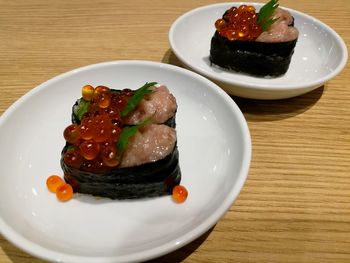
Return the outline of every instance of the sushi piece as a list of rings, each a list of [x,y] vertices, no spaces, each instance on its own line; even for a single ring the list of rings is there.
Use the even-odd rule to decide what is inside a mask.
[[[288,70],[297,41],[298,37],[298,29],[294,27],[294,18],[289,12],[278,7],[278,0],[271,0],[256,13],[254,6],[242,5],[238,7],[232,7],[225,12],[222,17],[215,22],[216,30],[211,40],[210,57],[211,63],[230,70],[257,76],[269,76],[276,77],[285,74]]]
[[[71,185],[76,192],[114,199],[124,199],[147,198],[171,194],[174,187],[181,182],[181,171],[179,165],[179,154],[177,146],[176,126],[175,117],[177,109],[176,99],[165,86],[156,87],[154,83],[147,83],[142,87],[135,91],[127,89],[121,90],[116,90],[101,86],[94,88],[86,85],[83,89],[83,97],[77,100],[72,109],[72,124],[67,127],[64,132],[66,143],[61,154],[61,166],[64,172],[64,180]]]

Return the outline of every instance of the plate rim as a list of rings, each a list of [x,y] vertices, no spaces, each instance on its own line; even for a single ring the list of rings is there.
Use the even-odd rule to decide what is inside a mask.
[[[337,42],[340,46],[342,52],[341,61],[335,69],[318,80],[305,82],[305,84],[301,86],[289,85],[287,84],[282,86],[280,85],[276,86],[265,84],[255,85],[257,84],[241,81],[236,81],[234,77],[232,81],[228,81],[214,73],[209,72],[198,67],[193,67],[177,48],[175,44],[175,36],[176,28],[180,22],[188,17],[190,17],[194,14],[207,9],[225,7],[244,4],[253,5],[261,7],[264,3],[250,2],[224,2],[222,3],[216,3],[203,6],[197,7],[186,12],[175,19],[170,28],[168,36],[168,40],[172,50],[182,63],[191,69],[202,75],[215,81],[218,81],[227,85],[238,85],[244,88],[266,91],[282,91],[295,90],[293,91],[302,90],[316,86],[318,87],[338,75],[344,68],[348,59],[348,52],[347,47],[344,41],[336,31],[320,20],[303,12],[288,7],[280,6],[284,9],[302,16],[319,24],[337,40]]]
[[[32,241],[23,236],[4,220],[0,214],[0,226],[1,234],[12,244],[26,252],[36,257],[48,260],[79,262],[108,262],[120,261],[125,262],[136,262],[142,260],[146,260],[153,259],[179,249],[204,234],[219,221],[235,202],[243,187],[248,176],[252,155],[252,145],[250,133],[248,125],[242,112],[234,101],[230,96],[214,83],[206,78],[194,72],[174,65],[158,62],[143,60],[116,60],[112,61],[101,62],[76,68],[57,75],[50,79],[36,86],[23,95],[12,104],[5,111],[0,117],[0,129],[22,103],[34,96],[43,89],[49,88],[50,84],[56,82],[80,72],[91,69],[107,66],[137,65],[164,68],[168,70],[177,71],[189,77],[198,79],[205,82],[219,97],[229,104],[237,119],[242,136],[244,151],[242,161],[242,165],[238,173],[237,181],[220,206],[214,211],[218,212],[212,214],[204,220],[200,225],[188,232],[160,246],[138,252],[120,256],[96,256],[98,257],[85,256],[63,253],[44,247],[40,244]]]

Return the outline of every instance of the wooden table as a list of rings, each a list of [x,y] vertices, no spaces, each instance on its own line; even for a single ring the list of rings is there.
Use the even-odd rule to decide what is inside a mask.
[[[242,110],[250,127],[253,149],[251,168],[245,185],[238,199],[228,212],[208,233],[186,246],[152,262],[340,262],[350,262],[350,83],[350,70],[348,66],[338,76],[314,91],[296,98],[273,101],[263,101],[233,98]],[[181,65],[169,48],[168,31],[173,21],[183,13],[197,7],[217,2],[208,0],[120,1],[113,0],[97,1],[83,0],[59,1],[35,0],[0,0],[0,114],[21,96],[41,83],[59,74],[81,66],[105,61],[131,59],[158,61],[177,65]],[[350,47],[350,4],[348,0],[330,1],[280,0],[282,5],[307,13],[319,19],[337,31]],[[21,251],[0,236],[0,261],[5,263],[44,262]]]

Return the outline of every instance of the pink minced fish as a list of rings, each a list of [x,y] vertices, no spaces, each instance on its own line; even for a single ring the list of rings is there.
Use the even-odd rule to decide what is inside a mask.
[[[298,29],[292,26],[293,22],[293,18],[291,14],[287,11],[280,8],[277,8],[274,13],[273,12],[272,18],[277,18],[277,21],[272,24],[268,31],[264,31],[256,40],[256,41],[261,42],[286,42],[291,41],[297,39],[299,34]]]
[[[123,157],[119,167],[130,167],[137,166],[142,164],[156,161],[164,158],[172,152],[175,146],[176,142],[176,133],[175,129],[163,124],[150,124],[139,130],[130,140],[128,146],[123,155]]]
[[[152,116],[152,123],[158,123],[158,124],[166,122],[167,120],[175,115],[177,107],[176,99],[169,91],[167,87],[163,85],[159,87],[153,87],[153,92],[145,96],[141,101],[134,111],[129,114],[124,120],[125,124],[129,125],[133,125],[140,124],[148,118]]]

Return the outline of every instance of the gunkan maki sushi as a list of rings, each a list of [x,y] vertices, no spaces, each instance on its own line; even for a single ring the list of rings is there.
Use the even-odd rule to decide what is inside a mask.
[[[121,90],[113,89],[103,86],[93,87],[89,85],[83,86],[82,97],[77,100],[72,109],[72,123],[63,131],[66,142],[61,154],[61,166],[64,172],[64,180],[73,187],[74,192],[89,194],[100,197],[105,197],[113,199],[128,199],[154,197],[171,194],[174,187],[180,183],[181,175],[177,142],[175,117],[177,109],[176,99],[164,85],[158,86],[154,82],[148,83],[136,90],[125,89]]]
[[[225,12],[222,17],[215,22],[216,30],[211,40],[210,57],[211,63],[230,70],[257,76],[271,76],[276,77],[285,74],[288,70],[297,41],[298,37],[298,29],[294,27],[294,17],[287,11],[278,7],[278,0],[272,0],[261,8],[258,14],[254,6],[244,5],[237,7],[232,7]]]

